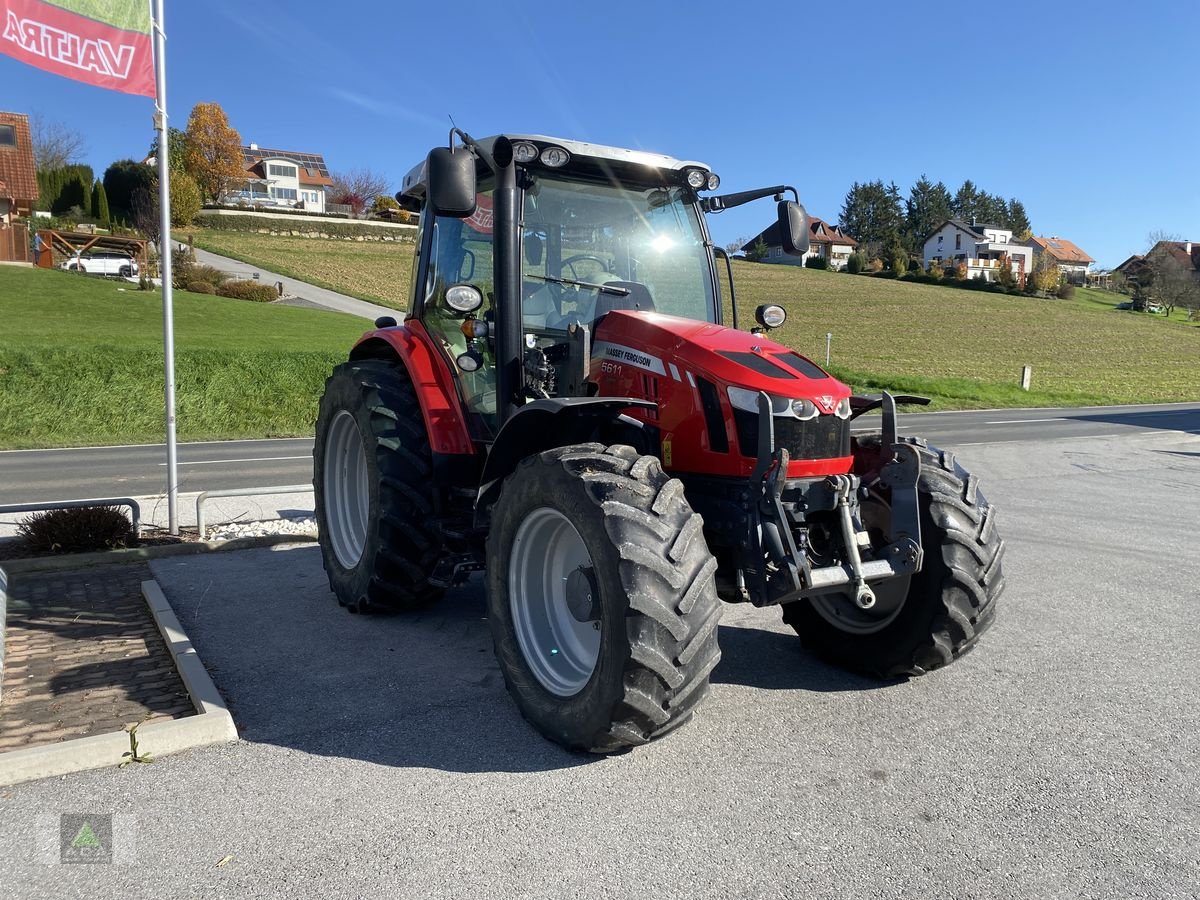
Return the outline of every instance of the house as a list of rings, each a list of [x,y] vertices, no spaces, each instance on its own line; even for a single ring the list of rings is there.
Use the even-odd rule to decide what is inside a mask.
[[[260,148],[255,142],[241,148],[247,176],[244,182],[238,183],[222,197],[224,202],[243,202],[260,205],[293,207],[320,212],[326,211],[326,188],[334,184],[322,155]]]
[[[1060,271],[1064,280],[1073,284],[1082,285],[1086,282],[1089,266],[1095,261],[1072,242],[1057,236],[1046,237],[1036,236],[1023,243],[1034,251],[1034,266],[1040,265],[1043,256],[1047,255]]]
[[[829,268],[842,269],[857,245],[857,241],[845,233],[836,225],[829,224],[818,218],[809,217],[810,244],[809,250],[801,256],[791,256],[783,252],[778,222],[774,223],[740,249],[745,252],[753,249],[761,239],[768,249],[762,261],[767,262],[803,266],[809,258],[827,258]]]
[[[978,223],[974,218],[969,222],[959,219],[947,219],[925,239],[923,247],[924,264],[927,269],[934,261],[945,267],[965,263],[968,278],[980,277],[995,282],[1000,266],[1008,265],[1020,284],[1033,267],[1033,249],[1014,241],[1012,231],[1000,226]]]
[[[1133,255],[1116,267],[1115,271],[1122,273],[1130,283],[1137,284],[1150,267],[1150,258],[1159,254],[1168,255],[1200,282],[1200,242],[1184,241],[1158,241],[1146,255]]]
[[[15,216],[30,216],[38,196],[36,168],[28,116],[22,114],[0,111],[0,222],[9,223]]]

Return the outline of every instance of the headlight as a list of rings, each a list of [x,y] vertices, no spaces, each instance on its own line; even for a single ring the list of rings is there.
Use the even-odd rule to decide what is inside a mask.
[[[850,398],[846,397],[840,401],[834,413],[839,419],[845,420],[850,418],[851,412],[851,405]]]
[[[545,149],[541,152],[540,157],[541,162],[547,166],[555,168],[562,167],[569,161],[570,157],[567,151],[563,148],[551,146]]]
[[[686,175],[686,180],[688,185],[694,189],[699,190],[705,187],[707,180],[707,175],[703,170],[697,169],[688,169]]]
[[[535,144],[523,141],[513,144],[512,149],[514,162],[525,164],[532,162],[538,158],[539,152]]]
[[[482,305],[483,299],[482,295],[478,289],[470,285],[454,285],[447,289],[445,295],[445,301],[448,306],[456,311],[466,313],[475,311]]]
[[[715,173],[711,173],[707,176],[706,189],[710,191],[714,191],[720,186],[720,179]]]
[[[812,420],[820,414],[820,410],[811,400],[780,397],[768,395],[770,401],[773,416],[793,418],[803,421]],[[726,389],[731,407],[758,414],[758,391],[731,386]],[[848,399],[845,403],[848,409]]]
[[[802,421],[808,421],[818,416],[820,412],[816,405],[810,400],[804,399],[802,400],[793,400],[791,403],[791,413],[798,419]]]
[[[776,328],[781,326],[786,321],[786,312],[782,307],[772,304],[764,304],[756,308],[755,315],[756,321],[765,328]]]

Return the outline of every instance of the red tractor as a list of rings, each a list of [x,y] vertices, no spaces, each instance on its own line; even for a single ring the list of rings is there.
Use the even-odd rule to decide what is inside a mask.
[[[919,675],[948,664],[971,648],[994,616],[1004,546],[978,482],[944,452],[896,432],[896,403],[927,403],[916,397],[859,397],[810,360],[767,337],[786,317],[780,306],[759,306],[751,331],[738,330],[731,266],[709,237],[704,215],[773,195],[783,250],[800,255],[808,248],[808,224],[793,187],[780,186],[720,196],[718,177],[704,165],[649,153],[539,136],[505,135],[476,141],[458,129],[407,176],[397,199],[420,216],[412,293],[404,323],[380,318],[329,378],[320,404],[315,447],[316,508],[325,570],[339,602],[354,612],[422,610],[475,571],[486,571],[488,616],[501,671],[520,711],[542,734],[570,748],[604,753],[651,741],[685,722],[696,709],[717,663],[721,601],[777,605],[808,647],[833,662],[886,677]],[[878,408],[880,429],[870,436],[851,435],[852,420]],[[725,326],[719,260],[728,274],[730,327]]]

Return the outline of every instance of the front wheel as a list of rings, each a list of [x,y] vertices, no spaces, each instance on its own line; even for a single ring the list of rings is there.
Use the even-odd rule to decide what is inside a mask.
[[[901,438],[916,447],[922,461],[918,489],[924,561],[921,571],[909,578],[880,583],[876,589],[882,600],[890,589],[901,594],[880,605],[877,612],[859,610],[847,596],[829,595],[784,605],[783,619],[797,631],[806,647],[834,663],[886,677],[923,674],[946,665],[972,649],[981,634],[994,620],[997,599],[1004,587],[1002,564],[1004,544],[995,526],[996,513],[978,489],[977,479],[959,466],[950,452],[931,447],[919,439]],[[869,511],[864,503],[864,521]]]
[[[509,477],[494,508],[487,547],[489,620],[500,665],[510,692],[523,715],[547,737],[569,748],[603,754],[656,739],[688,719],[707,690],[710,673],[718,662],[717,625],[721,611],[714,584],[715,561],[704,542],[701,517],[689,508],[680,482],[666,475],[655,457],[638,455],[632,447],[585,444],[554,449],[525,459]]]

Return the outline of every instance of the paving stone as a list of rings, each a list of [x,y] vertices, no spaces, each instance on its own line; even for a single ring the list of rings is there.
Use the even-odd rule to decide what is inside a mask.
[[[146,565],[140,564],[19,575],[10,581],[3,694],[0,698],[0,752],[118,730],[140,721],[190,715],[195,712],[141,594],[140,583],[153,577]]]

